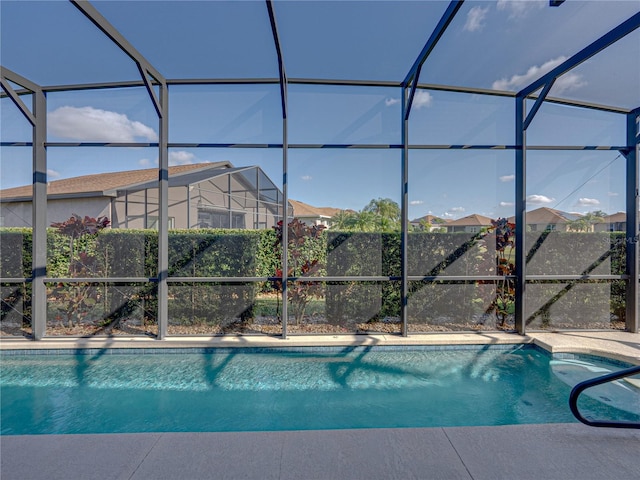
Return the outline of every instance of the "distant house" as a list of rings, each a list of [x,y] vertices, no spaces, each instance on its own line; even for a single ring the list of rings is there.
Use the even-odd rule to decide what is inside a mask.
[[[594,225],[594,231],[601,232],[608,231],[612,232],[617,231],[615,232],[621,231],[622,232],[626,231],[626,212],[618,212],[616,213],[605,217],[599,222]]]
[[[442,228],[446,228],[447,221],[435,216],[429,214],[410,221],[410,224],[415,228],[419,230],[423,230],[428,232]]]
[[[493,223],[491,218],[476,214],[472,214],[462,218],[446,223],[447,233],[455,233],[459,232],[472,233],[479,233],[484,228],[490,227]]]
[[[252,229],[268,228],[275,225],[283,216],[281,209],[282,193],[258,166],[234,167],[230,162],[212,162],[169,167],[169,181],[168,204],[169,228],[181,229],[204,228],[229,228]],[[158,228],[158,169],[148,169],[95,174],[53,181],[47,185],[47,224],[64,221],[74,214],[94,217],[105,216],[110,219],[112,228]],[[0,200],[3,226],[31,226],[32,185],[20,187],[0,190]]]
[[[300,201],[293,200],[289,200],[289,203],[293,209],[293,217],[297,218],[308,225],[323,225],[326,227],[330,227],[330,219],[338,213],[341,209],[330,207],[315,207]]]
[[[580,218],[580,214],[566,212],[546,207],[540,208],[526,212],[526,220],[527,230],[532,232],[555,231],[561,231],[565,232],[570,230],[570,222],[574,221]],[[515,216],[508,218],[509,222],[515,223]]]

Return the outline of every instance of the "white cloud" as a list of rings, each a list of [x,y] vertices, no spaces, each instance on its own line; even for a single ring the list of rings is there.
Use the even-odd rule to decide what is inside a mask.
[[[157,165],[157,159],[156,162],[152,162],[151,160],[145,158],[138,160],[138,164],[143,167],[150,167],[154,165],[154,164]]]
[[[499,203],[500,208],[501,207],[510,207],[515,206],[515,203],[513,202],[505,202],[503,201]]]
[[[302,180],[307,181],[312,180],[312,176],[308,175],[305,175],[301,177]]]
[[[510,182],[515,180],[515,175],[511,174],[512,175],[508,175],[500,176],[499,179],[502,182]]]
[[[386,99],[385,100],[385,105],[387,106],[391,106],[396,104],[400,102],[400,99],[394,98],[388,98]]]
[[[453,207],[449,209],[448,208],[447,212],[453,214],[457,213],[461,213],[465,212],[465,208],[463,207]]]
[[[422,90],[416,90],[416,93],[414,97],[413,105],[416,109],[425,108],[431,106],[433,98],[429,92]]]
[[[487,14],[489,10],[489,7],[483,8],[479,6],[471,8],[467,15],[466,23],[465,23],[463,30],[471,32],[482,30],[484,27],[484,21]]]
[[[150,141],[158,141],[158,136],[154,130],[140,122],[131,120],[124,114],[94,108],[90,106],[80,107],[64,106],[58,108],[50,113],[47,121],[52,133],[57,136],[64,138],[82,141],[122,142],[127,143],[137,141],[141,138]]]
[[[588,198],[579,198],[578,203],[577,205],[582,206],[595,206],[600,205],[600,201],[596,199]]]
[[[186,165],[195,163],[195,155],[192,153],[184,151],[169,151],[169,166],[182,165]]]
[[[535,8],[544,8],[548,4],[547,0],[498,0],[497,5],[497,10],[504,10],[509,12],[509,18],[525,17],[529,12]]]
[[[614,192],[608,192],[608,196],[618,196],[619,194],[620,193]]]
[[[528,204],[529,203],[535,205],[542,205],[551,203],[556,199],[541,195],[529,195],[526,200]]]
[[[561,94],[570,91],[575,90],[586,85],[588,83],[584,81],[582,76],[578,74],[569,72],[563,75],[556,80],[551,91],[551,94]]]
[[[52,169],[47,169],[47,177],[50,178],[54,178],[52,179],[58,178],[60,177],[60,173]]]
[[[493,88],[499,90],[505,90],[514,89],[528,85],[534,80],[547,73],[554,68],[559,65],[568,58],[564,56],[560,56],[555,59],[550,60],[539,66],[533,66],[529,68],[525,74],[519,75],[518,74],[514,75],[509,79],[503,78],[494,82],[493,84]]]
[[[424,201],[420,200],[414,200],[409,202],[410,205],[419,205],[424,204]]]

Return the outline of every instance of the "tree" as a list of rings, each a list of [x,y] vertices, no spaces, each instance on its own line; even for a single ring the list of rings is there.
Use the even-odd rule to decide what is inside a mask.
[[[331,228],[341,231],[347,231],[352,229],[355,222],[355,212],[347,210],[340,210],[330,219]]]
[[[374,232],[385,232],[398,231],[400,228],[401,210],[398,204],[392,200],[387,198],[380,198],[376,199],[372,199],[361,211],[355,212],[343,210],[334,215],[331,220],[331,225],[334,230],[349,231]]]
[[[595,210],[597,211],[587,213],[578,218],[567,223],[569,229],[573,231],[580,232],[589,232],[593,231],[593,226],[597,223],[601,223],[603,219],[608,215],[601,210]]]
[[[364,207],[363,211],[368,212],[372,212],[391,221],[399,222],[401,217],[401,211],[399,205],[389,198],[379,198],[377,199],[372,199],[367,206]]]

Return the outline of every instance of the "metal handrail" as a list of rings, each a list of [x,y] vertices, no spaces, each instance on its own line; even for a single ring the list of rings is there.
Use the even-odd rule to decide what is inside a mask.
[[[634,422],[588,420],[579,412],[577,404],[579,395],[588,388],[606,383],[637,374],[640,374],[640,365],[632,367],[581,382],[576,385],[571,391],[569,399],[569,405],[572,413],[579,421],[587,425],[597,427],[627,428],[630,429],[640,429],[640,423]]]

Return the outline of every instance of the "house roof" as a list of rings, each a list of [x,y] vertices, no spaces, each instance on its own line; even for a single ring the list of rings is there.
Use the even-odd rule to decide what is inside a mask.
[[[492,219],[478,214],[473,214],[447,223],[446,226],[490,226],[492,223]]]
[[[442,219],[433,215],[428,214],[428,215],[423,216],[410,221],[410,223],[414,224],[418,224],[423,221],[428,224],[444,224],[450,222],[450,220],[448,220]]]
[[[626,222],[626,213],[624,212],[617,212],[617,213],[607,216],[602,219],[602,223],[619,223]]]
[[[296,217],[309,217],[330,218],[337,214],[340,210],[339,208],[327,207],[315,207],[300,201],[290,199],[289,202],[293,208],[293,215]]]
[[[580,214],[570,213],[546,207],[543,207],[526,212],[526,224],[561,224],[578,219],[581,215]],[[508,219],[509,222],[515,222],[515,216],[513,216]]]
[[[81,196],[89,194],[97,194],[106,195],[116,190],[129,188],[157,180],[158,176],[158,168],[102,173],[69,178],[49,182],[47,186],[47,193],[49,197],[68,197]],[[233,166],[228,162],[208,162],[204,163],[174,166],[169,167],[169,178],[210,169],[230,168]],[[4,201],[13,200],[32,200],[32,185],[23,186],[0,190],[0,200]]]

